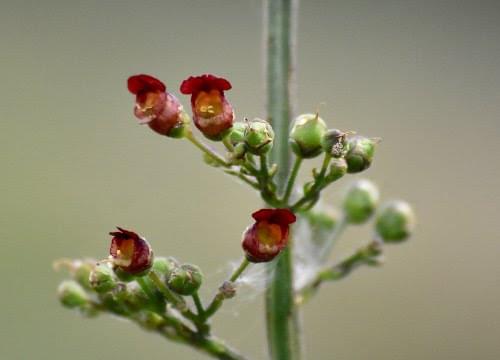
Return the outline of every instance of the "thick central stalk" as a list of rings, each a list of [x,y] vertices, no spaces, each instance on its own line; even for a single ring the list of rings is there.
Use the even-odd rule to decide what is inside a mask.
[[[266,30],[264,39],[266,56],[267,114],[276,134],[272,154],[272,162],[280,164],[276,179],[279,191],[283,194],[290,169],[290,160],[291,154],[288,142],[289,126],[293,113],[294,68],[295,64],[295,43],[298,0],[264,0],[265,22]],[[275,267],[273,280],[266,294],[267,327],[270,356],[275,360],[296,360],[300,358],[300,331],[298,317],[294,303],[293,290],[292,241],[288,248],[281,254]]]

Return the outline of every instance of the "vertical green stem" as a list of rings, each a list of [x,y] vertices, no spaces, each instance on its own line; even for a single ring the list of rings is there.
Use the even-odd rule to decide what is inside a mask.
[[[298,0],[265,0],[264,4],[266,33],[265,32],[266,56],[267,114],[275,132],[275,139],[272,154],[272,161],[280,165],[276,178],[278,189],[282,193],[285,188],[290,168],[290,151],[288,143],[289,124],[293,113],[292,92],[294,85],[295,40]],[[267,326],[270,357],[275,360],[296,360],[300,358],[300,331],[298,317],[293,298],[293,273],[291,243],[280,256],[274,270],[274,277],[266,295]]]

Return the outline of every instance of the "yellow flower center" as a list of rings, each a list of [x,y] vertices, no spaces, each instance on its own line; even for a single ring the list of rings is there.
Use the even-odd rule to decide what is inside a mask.
[[[282,234],[281,227],[276,224],[271,224],[265,221],[257,223],[257,236],[259,241],[262,245],[273,246],[277,244],[281,240]]]
[[[222,113],[223,109],[223,103],[221,93],[217,90],[212,90],[208,93],[202,90],[197,96],[195,102],[195,111],[200,117],[208,118],[216,116]]]
[[[132,239],[128,239],[123,241],[122,241],[119,248],[117,249],[116,253],[116,257],[114,261],[116,265],[123,266],[128,266],[132,262],[132,258],[134,253],[134,240]]]

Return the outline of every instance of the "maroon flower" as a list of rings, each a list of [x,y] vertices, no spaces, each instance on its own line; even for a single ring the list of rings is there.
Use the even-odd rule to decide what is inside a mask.
[[[191,103],[194,121],[197,128],[208,138],[214,140],[220,140],[224,134],[226,130],[232,127],[234,116],[232,105],[226,99],[224,95],[224,91],[231,89],[231,84],[226,79],[217,77],[210,74],[206,74],[195,77],[190,77],[182,82],[180,89],[181,93],[186,94],[191,94]]]
[[[153,261],[153,252],[148,242],[143,238],[134,232],[117,227],[119,231],[109,233],[113,236],[110,248],[110,254],[113,260],[114,265],[124,272],[131,274],[139,274],[151,268]]]
[[[142,74],[131,76],[128,80],[128,89],[132,94],[136,95],[136,103],[134,111],[136,117],[140,119],[140,124],[148,124],[149,127],[156,132],[163,135],[168,135],[175,126],[182,124],[182,106],[176,97],[166,91],[166,86],[159,80],[151,76]]]
[[[262,209],[253,213],[252,216],[256,221],[254,224],[248,227],[243,236],[242,245],[248,260],[255,263],[262,262],[266,262],[270,261],[279,254],[281,250],[285,248],[288,242],[289,226],[297,220],[295,216],[289,209]]]

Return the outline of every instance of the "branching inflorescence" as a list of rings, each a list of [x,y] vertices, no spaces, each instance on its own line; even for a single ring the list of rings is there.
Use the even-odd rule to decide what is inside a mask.
[[[356,136],[353,132],[329,129],[318,113],[300,115],[295,120],[289,134],[290,146],[296,157],[285,188],[280,192],[274,178],[280,164],[270,163],[268,155],[273,145],[274,133],[272,126],[266,120],[258,119],[236,122],[233,108],[224,94],[232,87],[226,79],[208,74],[189,78],[180,85],[180,92],[191,96],[192,117],[187,114],[178,99],[168,91],[161,81],[151,76],[141,74],[128,78],[128,89],[136,97],[134,112],[140,123],[149,127],[158,134],[172,138],[186,139],[202,151],[205,162],[257,190],[267,207],[253,213],[254,223],[243,233],[242,244],[245,255],[240,265],[227,280],[222,283],[211,300],[205,303],[198,294],[203,278],[202,272],[196,265],[180,263],[172,257],[155,257],[149,243],[135,232],[121,228],[111,233],[111,241],[108,258],[100,261],[63,259],[56,262],[57,267],[67,267],[73,278],[60,283],[59,298],[64,307],[79,309],[86,316],[110,313],[130,320],[169,339],[185,343],[219,359],[245,359],[241,355],[212,334],[210,326],[211,319],[227,299],[234,297],[237,292],[237,280],[250,264],[271,262],[286,248],[291,232],[297,245],[295,268],[296,272],[308,267],[307,276],[297,276],[294,288],[295,304],[301,305],[311,298],[325,282],[342,279],[361,265],[379,266],[384,243],[402,242],[410,235],[414,221],[413,212],[407,203],[401,201],[385,203],[377,213],[372,239],[361,247],[352,255],[337,264],[328,263],[333,244],[348,224],[364,224],[375,214],[379,199],[378,191],[374,184],[364,179],[353,183],[345,195],[342,206],[342,215],[334,216],[315,207],[324,189],[347,174],[358,173],[370,167],[378,139]],[[320,167],[313,170],[311,179],[300,188],[295,185],[302,162],[320,156],[324,157]],[[223,144],[226,153],[222,155],[194,134],[193,123],[205,138]],[[307,232],[293,231],[296,219]]]

